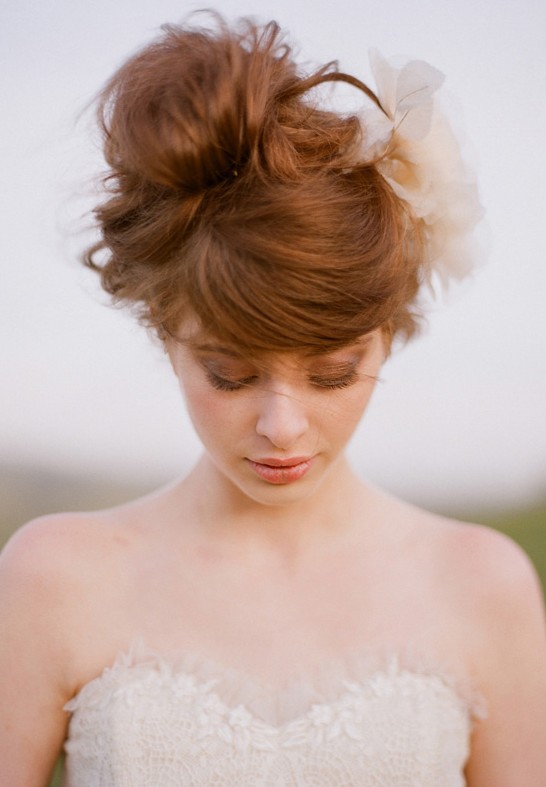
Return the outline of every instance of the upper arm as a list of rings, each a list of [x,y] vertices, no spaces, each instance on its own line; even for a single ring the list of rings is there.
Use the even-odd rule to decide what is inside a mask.
[[[546,630],[542,591],[534,569],[526,555],[514,544],[503,536],[479,530],[471,536],[469,562],[475,576],[468,584],[469,595],[474,595],[473,610],[470,614],[474,625],[473,646],[481,685],[487,704],[487,718],[477,723],[474,733],[467,773],[469,787],[540,787],[546,783]]]
[[[0,783],[16,787],[42,787],[47,783],[66,734],[67,714],[62,708],[70,693],[66,668],[69,658],[66,632],[68,621],[67,599],[70,592],[70,582],[64,564],[63,533],[66,523],[62,518],[48,517],[30,524],[17,533],[7,545],[0,558]]]

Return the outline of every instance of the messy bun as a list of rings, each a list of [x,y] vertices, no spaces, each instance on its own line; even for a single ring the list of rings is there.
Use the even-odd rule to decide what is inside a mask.
[[[329,63],[308,76],[301,74],[275,22],[260,27],[247,19],[231,28],[218,16],[210,27],[165,26],[162,36],[127,61],[114,75],[100,94],[98,112],[109,171],[106,176],[107,200],[94,211],[102,238],[85,255],[86,264],[100,273],[103,286],[117,301],[137,306],[140,318],[163,334],[175,334],[184,315],[196,314],[205,330],[233,344],[253,351],[311,348],[317,350],[344,344],[375,328],[410,337],[417,325],[412,306],[420,284],[422,255],[419,227],[373,163],[354,163],[363,134],[358,118],[318,108],[310,90],[326,82],[347,81],[367,94],[367,101],[379,102],[367,87]]]

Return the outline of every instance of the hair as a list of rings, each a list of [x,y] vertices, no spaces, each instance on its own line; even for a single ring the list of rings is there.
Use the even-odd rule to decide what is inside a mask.
[[[84,255],[85,264],[100,273],[102,286],[119,303],[135,306],[140,320],[163,337],[174,336],[187,315],[196,317],[203,331],[237,348],[254,353],[285,350],[326,351],[355,341],[360,336],[380,328],[389,337],[411,337],[420,319],[415,303],[423,276],[423,247],[420,225],[377,170],[375,161],[358,161],[365,131],[357,117],[319,108],[312,89],[331,81],[352,84],[380,107],[379,100],[363,82],[340,71],[334,61],[309,74],[301,73],[275,21],[261,26],[246,18],[230,27],[217,14],[209,27],[163,26],[162,35],[123,64],[99,94],[98,115],[109,170],[105,176],[106,200],[94,210],[101,237]]]

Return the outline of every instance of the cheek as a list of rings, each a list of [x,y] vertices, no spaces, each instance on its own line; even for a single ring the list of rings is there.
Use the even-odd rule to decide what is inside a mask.
[[[182,387],[182,392],[184,397],[187,410],[196,430],[199,434],[215,428],[212,424],[216,424],[221,415],[223,409],[215,396],[200,386],[191,386]]]
[[[326,404],[317,404],[313,414],[313,425],[317,432],[336,450],[343,447],[352,436],[364,413],[371,395],[371,391],[367,389],[357,391],[345,392],[342,398],[334,397]]]
[[[182,389],[187,411],[197,434],[205,447],[212,448],[235,443],[245,431],[243,427],[248,427],[248,409],[238,407],[236,402],[227,394],[214,391],[210,386],[191,384]]]
[[[353,398],[339,411],[339,427],[345,432],[350,432],[356,428],[366,411],[375,386],[371,383],[363,386],[361,391],[356,392]]]

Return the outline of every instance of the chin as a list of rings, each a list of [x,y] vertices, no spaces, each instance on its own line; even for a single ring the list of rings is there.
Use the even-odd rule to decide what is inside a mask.
[[[323,474],[318,478],[306,477],[292,483],[280,484],[272,484],[258,479],[244,482],[235,483],[238,489],[246,498],[264,506],[283,507],[295,504],[313,497],[321,487],[321,483],[324,479]]]
[[[314,489],[305,493],[300,492],[296,493],[294,489],[289,492],[280,493],[276,490],[272,493],[267,491],[263,494],[250,494],[245,489],[245,497],[252,502],[264,507],[273,508],[287,508],[291,506],[296,505],[304,501],[313,497]]]

